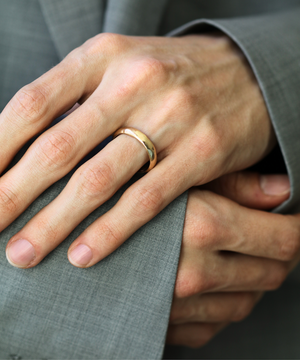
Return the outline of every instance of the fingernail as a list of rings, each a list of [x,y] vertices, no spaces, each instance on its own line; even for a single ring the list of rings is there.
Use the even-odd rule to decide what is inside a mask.
[[[8,248],[6,252],[6,255],[7,259],[11,265],[18,267],[27,267],[34,259],[36,255],[35,252],[34,248],[30,242],[24,239],[19,239],[21,240],[14,241]]]
[[[261,188],[266,195],[277,196],[285,195],[286,194],[290,192],[290,183],[287,175],[263,175],[261,176],[260,177],[260,184]]]
[[[73,265],[78,266],[86,266],[91,260],[93,256],[93,254],[90,248],[87,246],[83,244],[81,244],[74,248],[69,255],[69,260]]]

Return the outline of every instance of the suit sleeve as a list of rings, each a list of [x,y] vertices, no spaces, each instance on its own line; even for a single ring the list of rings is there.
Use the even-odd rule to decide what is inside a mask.
[[[193,21],[171,32],[168,36],[176,36],[191,33],[206,31],[210,28],[217,28],[229,36],[240,48],[248,60],[259,84],[267,106],[283,156],[291,183],[291,196],[286,202],[276,209],[277,212],[286,213],[300,212],[300,163],[299,159],[300,153],[300,20],[300,6],[290,11],[256,16],[226,19],[222,20],[211,20],[205,19]]]

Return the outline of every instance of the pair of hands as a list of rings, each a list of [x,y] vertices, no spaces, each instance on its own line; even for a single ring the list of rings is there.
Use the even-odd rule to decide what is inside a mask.
[[[251,311],[265,291],[277,289],[300,259],[300,215],[282,215],[261,211],[278,206],[289,197],[289,184],[287,175],[276,175],[260,176],[255,173],[240,172],[227,175],[206,185],[206,189],[190,189],[183,235],[183,244],[178,271],[167,339],[168,343],[196,347],[204,345],[219,331],[231,322],[243,320]]]
[[[81,105],[66,118],[37,137],[21,160],[0,178],[0,232],[18,216],[46,189],[66,174],[97,145],[120,127],[134,127],[147,134],[156,146],[158,154],[158,165],[141,179],[128,188],[115,206],[85,230],[70,247],[68,257],[72,264],[79,267],[90,267],[111,253],[139,228],[150,220],[174,199],[186,190],[209,182],[225,174],[244,169],[260,160],[270,151],[276,140],[260,89],[244,57],[228,38],[219,34],[204,36],[187,36],[179,38],[130,37],[113,34],[102,34],[90,40],[72,52],[59,64],[34,82],[22,88],[0,114],[0,172],[4,171],[15,155],[26,142],[47,128],[55,118],[64,113],[78,101]],[[210,184],[212,190],[236,201],[240,205],[206,190],[191,190],[188,204],[182,251],[168,338],[170,342],[197,346],[202,344],[227,323],[245,316],[263,291],[278,287],[290,268],[290,261],[297,258],[299,229],[296,218],[264,213],[243,207],[271,208],[287,198],[261,197],[257,183],[252,189],[251,196],[246,197],[243,187],[240,192],[229,191],[217,182]],[[78,168],[61,194],[29,221],[27,225],[10,240],[7,246],[7,258],[12,265],[22,268],[34,267],[65,238],[89,214],[108,199],[147,162],[147,154],[136,140],[126,136],[120,136],[111,142],[99,153]]]

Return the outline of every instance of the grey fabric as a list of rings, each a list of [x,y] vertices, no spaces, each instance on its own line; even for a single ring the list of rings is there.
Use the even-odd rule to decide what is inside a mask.
[[[114,198],[98,209],[76,228],[66,241],[54,251],[38,267],[28,270],[21,270],[11,267],[5,259],[5,245],[13,233],[17,231],[40,209],[60,192],[69,178],[68,176],[49,189],[11,226],[1,233],[0,258],[0,359],[9,359],[9,355],[16,354],[25,359],[160,359],[164,344],[164,336],[168,317],[177,265],[185,207],[186,195],[181,196],[151,222],[139,230],[122,246],[110,256],[93,267],[85,270],[74,268],[66,259],[67,250],[73,240],[93,221],[115,204],[124,189],[119,192]]]
[[[55,65],[59,60],[55,47],[37,1],[28,1],[10,0],[9,3],[4,0],[0,0],[0,112],[19,88],[32,81]]]
[[[144,0],[125,0],[121,1],[117,0],[112,0],[108,1],[102,0],[87,0],[83,1],[57,0],[40,0],[41,7],[57,49],[60,58],[66,56],[70,51],[79,46],[85,41],[101,32],[107,32],[118,33],[128,35],[153,35],[157,33],[167,0],[154,0],[150,1]]]
[[[87,0],[81,1],[59,0],[40,0],[39,2],[41,6],[43,18],[47,24],[58,53],[60,59],[66,56],[70,51],[79,46],[88,39],[102,32],[103,20],[106,4],[106,0]],[[33,2],[38,4],[38,0],[34,0]],[[26,6],[24,2],[22,6]]]
[[[291,8],[299,5],[299,0],[267,0],[263,1],[259,0],[202,0],[169,0],[164,15],[160,28],[160,33],[165,34],[176,29],[176,33],[178,32],[177,28],[184,26],[189,29],[190,25],[186,24],[192,21],[206,18],[208,19],[227,18],[231,19],[235,17],[246,17],[263,14],[269,14],[273,12],[277,12]]]
[[[103,31],[108,32],[119,33],[129,35],[135,35],[144,36],[157,34],[159,25],[167,2],[167,0],[134,0],[136,1],[128,0],[110,0],[108,3],[107,10],[105,14],[105,18]]]
[[[97,210],[71,234],[69,238],[37,267],[26,271],[13,268],[7,263],[4,254],[7,240],[40,209],[55,197],[67,182],[69,175],[47,191],[16,221],[0,235],[0,358],[7,359],[13,354],[30,359],[130,359],[159,359],[162,353],[177,266],[186,201],[186,194],[174,202],[151,222],[141,229],[116,252],[93,268],[85,270],[76,269],[69,264],[66,257],[68,245],[88,224],[112,206],[124,189],[119,192],[113,199]],[[2,107],[20,87],[34,79],[54,65],[71,50],[92,36],[102,31],[107,31],[138,35],[162,34],[189,21],[203,17],[247,15],[292,7],[300,1],[275,0],[247,2],[248,6],[239,6],[243,2],[231,0],[198,1],[194,0],[153,1],[129,0],[124,1],[72,0],[0,0],[0,98]],[[300,172],[296,158],[299,145],[293,134],[299,134],[297,115],[299,108],[299,73],[296,59],[299,54],[299,26],[296,20],[299,9],[289,14],[258,16],[252,18],[234,19],[214,23],[239,42],[255,70],[279,136],[279,140],[293,181],[293,196],[282,211],[296,210],[300,195],[295,190]],[[293,322],[284,322],[287,312],[297,310],[286,301],[281,307],[285,309],[279,314],[282,327],[291,326],[292,331],[298,331]],[[260,324],[259,310],[255,326],[249,328],[255,344],[256,326]],[[285,301],[274,293],[273,302]],[[193,30],[194,24],[178,31]],[[294,305],[300,298],[296,291]],[[291,315],[300,320],[299,312]],[[212,346],[225,346],[224,341]],[[293,348],[294,355],[299,350],[297,346]],[[280,77],[279,70],[284,72],[285,77]]]

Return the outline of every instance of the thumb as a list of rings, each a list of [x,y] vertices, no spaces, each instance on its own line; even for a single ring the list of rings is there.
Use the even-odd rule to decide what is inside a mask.
[[[230,199],[246,207],[258,209],[270,209],[276,207],[289,198],[290,192],[290,183],[287,175],[279,174],[281,175],[261,175],[257,173],[242,171],[225,175],[205,185],[205,188]]]

